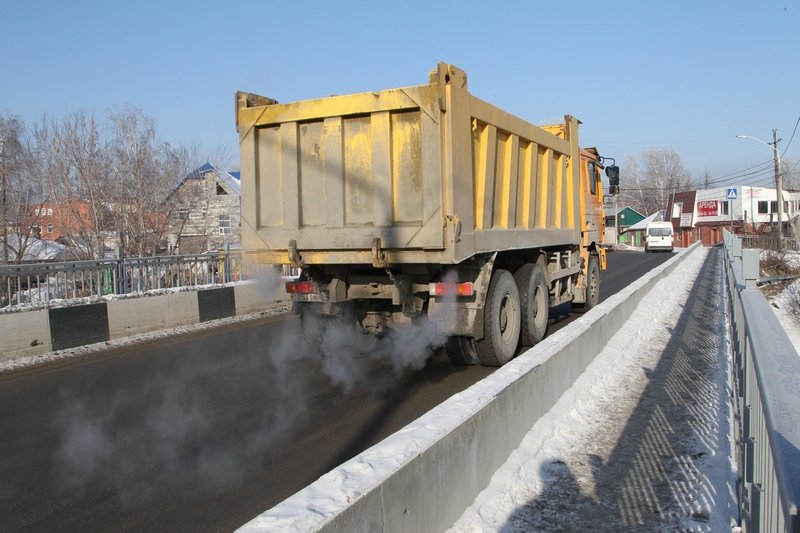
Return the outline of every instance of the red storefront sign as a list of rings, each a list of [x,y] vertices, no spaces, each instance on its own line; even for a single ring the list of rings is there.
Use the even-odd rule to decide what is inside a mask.
[[[715,200],[711,201],[701,201],[697,202],[697,207],[698,217],[703,217],[718,216],[719,212],[718,207],[718,202]]]

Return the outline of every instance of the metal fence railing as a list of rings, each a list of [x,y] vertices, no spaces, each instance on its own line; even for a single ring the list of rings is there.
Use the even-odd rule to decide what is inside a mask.
[[[248,279],[248,274],[239,252],[221,251],[194,255],[139,257],[116,259],[26,264],[0,265],[0,308],[25,304],[49,303],[54,300],[69,300],[85,297],[137,293],[152,290],[219,284]]]
[[[800,381],[800,356],[756,285],[760,273],[759,250],[742,248],[742,239],[725,231],[724,235],[727,287],[730,298],[733,359],[734,406],[736,413],[736,455],[739,473],[738,493],[742,527],[745,532],[800,532],[798,509],[800,502],[800,396],[797,392],[797,385]]]
[[[766,250],[778,250],[778,240],[776,236],[763,234],[745,234],[736,236],[742,238],[742,244],[744,248],[758,248]],[[786,251],[800,252],[800,240],[793,238],[783,238],[781,241],[783,250]]]

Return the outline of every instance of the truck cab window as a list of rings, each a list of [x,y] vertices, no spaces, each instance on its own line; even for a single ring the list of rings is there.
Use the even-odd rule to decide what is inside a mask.
[[[589,170],[588,176],[590,188],[590,193],[593,195],[597,195],[597,172],[596,167],[594,162],[588,162],[588,172]]]

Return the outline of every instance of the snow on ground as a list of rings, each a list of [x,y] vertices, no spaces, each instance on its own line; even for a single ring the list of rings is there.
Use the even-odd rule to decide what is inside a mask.
[[[774,313],[786,332],[788,337],[800,354],[800,315],[794,316],[788,309],[800,307],[800,278],[785,288],[783,292],[770,300]],[[786,252],[783,257],[788,266],[796,271],[800,269],[800,253],[794,252]],[[764,252],[760,256],[764,259]],[[796,311],[800,313],[800,308]]]
[[[506,532],[594,530],[729,531],[737,515],[728,384],[729,344],[720,265],[703,266],[710,249],[697,248],[668,276],[657,283],[639,305],[636,312],[548,414],[535,424],[520,446],[494,475],[491,483],[451,529],[455,532],[502,531]],[[711,330],[697,331],[686,344],[672,341],[672,332],[689,327],[700,317],[712,317]],[[701,294],[693,286],[702,268],[715,268],[710,285]],[[679,325],[679,317],[688,309],[693,315]],[[669,369],[661,368],[669,351]],[[668,396],[652,403],[650,395]],[[711,259],[720,263],[718,254]]]
[[[800,316],[796,317],[791,314],[789,310],[790,304],[795,305],[800,304],[800,280],[797,280],[786,288],[782,293],[771,302],[774,313],[786,332],[788,337],[800,354]]]

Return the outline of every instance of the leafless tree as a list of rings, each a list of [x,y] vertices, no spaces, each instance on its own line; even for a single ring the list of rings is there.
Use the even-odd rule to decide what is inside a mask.
[[[19,262],[25,254],[27,248],[29,233],[21,234],[20,219],[24,212],[24,205],[30,200],[33,193],[31,183],[27,183],[22,174],[25,169],[24,127],[19,118],[11,115],[0,115],[0,223],[2,254],[3,263],[14,262]]]
[[[641,153],[642,167],[635,158],[629,156],[622,168],[626,183],[623,188],[630,198],[634,208],[648,216],[660,210],[666,209],[672,193],[690,189],[694,185],[677,152],[668,150],[647,150]]]
[[[796,161],[790,158],[782,157],[781,161],[782,165],[782,189],[789,191],[800,191],[800,161]]]
[[[110,151],[115,193],[121,208],[118,214],[119,230],[123,238],[123,246],[131,253],[142,255],[153,253],[165,239],[169,214],[169,205],[163,201],[188,169],[187,151],[156,140],[156,120],[146,116],[138,108],[127,106],[110,113],[111,135]]]

